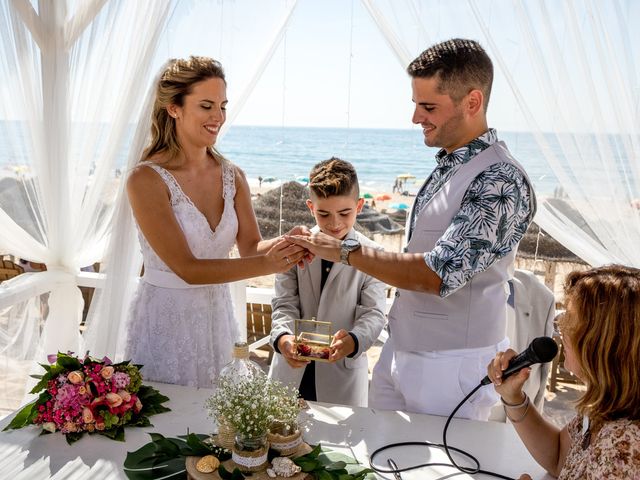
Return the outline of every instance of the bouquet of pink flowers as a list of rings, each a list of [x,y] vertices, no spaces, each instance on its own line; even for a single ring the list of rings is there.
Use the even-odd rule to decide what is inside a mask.
[[[91,357],[87,354],[83,359],[67,354],[59,353],[48,357],[52,365],[41,364],[46,371],[45,375],[33,375],[41,380],[29,393],[42,392],[37,399],[20,410],[5,430],[19,428],[33,424],[42,426],[44,432],[62,432],[70,445],[85,433],[98,433],[120,441],[124,441],[124,426],[151,426],[148,416],[171,410],[161,404],[170,400],[152,387],[142,385],[141,366],[133,365],[128,361],[114,364],[106,357],[100,360]]]

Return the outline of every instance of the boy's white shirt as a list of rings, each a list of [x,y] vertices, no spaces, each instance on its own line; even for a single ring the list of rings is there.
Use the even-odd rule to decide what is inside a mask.
[[[294,333],[294,319],[299,318],[310,319],[314,317],[320,321],[331,321],[333,334],[341,328],[351,332],[358,338],[358,350],[354,358],[344,358],[332,364],[317,361],[315,368],[317,401],[362,406],[367,406],[368,386],[368,365],[366,352],[377,339],[386,321],[385,311],[386,299],[384,283],[347,265],[334,263],[321,292],[321,258],[317,258],[303,269],[296,267],[285,273],[276,276],[275,295],[273,302],[271,345],[282,333]],[[292,369],[281,355],[276,354],[273,358],[269,376],[288,384],[299,386],[305,368]],[[345,238],[357,238],[363,246],[382,248],[352,228]]]

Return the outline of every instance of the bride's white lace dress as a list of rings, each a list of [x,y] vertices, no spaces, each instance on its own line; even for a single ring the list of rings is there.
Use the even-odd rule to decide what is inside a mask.
[[[126,358],[131,358],[134,363],[143,365],[142,373],[145,380],[200,387],[212,387],[221,368],[230,361],[233,344],[239,337],[238,327],[234,319],[233,306],[228,284],[197,286],[187,285],[173,273],[151,248],[139,229],[138,234],[144,260],[145,274],[141,279],[130,309],[126,346]],[[158,165],[147,162],[162,178],[169,189],[172,209],[194,255],[199,258],[227,258],[235,242],[238,226],[238,221],[234,206],[235,187],[233,166],[224,162],[222,170],[224,209],[219,225],[213,231],[206,218],[195,206],[170,173]]]

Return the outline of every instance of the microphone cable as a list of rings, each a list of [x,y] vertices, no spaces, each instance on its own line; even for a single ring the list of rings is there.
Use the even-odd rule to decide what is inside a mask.
[[[467,400],[477,392],[483,386],[481,382],[459,403],[448,417],[443,430],[443,444],[433,443],[428,441],[400,442],[385,445],[377,449],[370,455],[369,462],[370,468],[379,473],[389,473],[394,474],[425,467],[449,467],[454,468],[463,473],[471,475],[478,474],[483,474],[506,480],[515,480],[517,479],[493,472],[481,469],[479,461],[471,454],[459,448],[448,445],[446,438],[448,428],[455,414]],[[443,449],[451,463],[439,463],[431,462],[402,468],[385,470],[374,466],[373,461],[378,454],[386,450],[405,446],[424,446]],[[451,451],[457,452],[465,457],[475,466],[471,467],[458,465],[451,455]]]

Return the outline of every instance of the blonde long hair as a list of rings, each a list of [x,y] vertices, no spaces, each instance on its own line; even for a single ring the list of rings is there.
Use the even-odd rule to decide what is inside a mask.
[[[159,153],[166,153],[169,160],[176,158],[181,150],[177,137],[175,119],[170,116],[167,110],[168,105],[183,106],[184,97],[190,94],[195,84],[211,78],[220,78],[226,83],[223,67],[219,62],[209,57],[192,56],[187,59],[173,59],[169,60],[156,86],[156,94],[152,112],[151,141],[142,154],[141,161],[145,161]],[[212,145],[207,148],[212,157],[221,162],[226,162],[225,158]]]
[[[623,418],[640,420],[640,270],[620,265],[611,265],[568,274],[565,286],[565,297],[568,311],[560,322],[560,326],[574,350],[587,388],[585,393],[578,401],[576,407],[579,413],[589,416],[591,421],[599,422]]]

